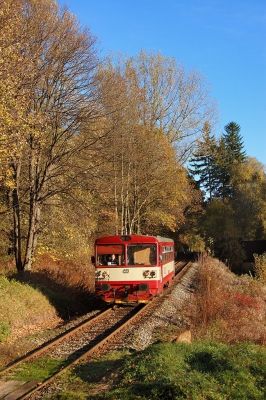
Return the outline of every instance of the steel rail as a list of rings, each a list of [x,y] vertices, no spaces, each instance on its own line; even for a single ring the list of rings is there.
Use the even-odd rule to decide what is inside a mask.
[[[11,370],[17,367],[21,364],[39,356],[43,353],[47,352],[53,347],[58,344],[62,342],[73,335],[76,335],[78,332],[83,330],[93,322],[97,322],[97,320],[110,313],[110,309],[107,309],[99,314],[81,323],[56,337],[47,343],[45,343],[40,347],[33,350],[24,356],[12,363],[2,370],[0,372],[0,376],[5,374]]]
[[[55,374],[49,378],[40,385],[32,389],[24,396],[19,398],[21,400],[28,399],[31,395],[41,390],[46,386],[54,381],[54,379],[64,372],[68,370],[77,364],[86,359],[88,359],[94,355],[103,351],[103,349],[107,347],[109,342],[112,342],[112,339],[119,336],[124,330],[125,332],[130,325],[138,323],[143,319],[147,318],[158,306],[164,299],[165,296],[169,296],[170,292],[174,289],[175,285],[179,282],[186,273],[193,262],[187,261],[184,262],[181,262],[181,267],[179,268],[171,286],[165,289],[160,296],[154,298],[148,303],[144,305],[139,311],[123,324],[94,346],[72,362],[72,363],[63,368]]]
[[[129,325],[138,323],[143,319],[144,321],[163,300],[164,296],[168,296],[173,288],[182,278],[190,267],[191,262],[186,261],[176,263],[176,267],[177,272],[171,286],[170,286],[163,291],[160,296],[154,298],[147,304],[141,304],[141,309],[120,326],[113,331],[91,348],[78,357],[53,375],[41,383],[33,380],[31,386],[29,381],[25,385],[25,392],[22,394],[22,387],[13,393],[9,394],[1,399],[5,400],[27,399],[33,394],[43,389],[57,377],[65,371],[84,360],[89,358],[98,353],[102,352],[106,348],[108,349],[108,344],[112,342],[113,339],[119,337],[122,333],[128,329]],[[4,374],[22,363],[27,362],[43,354],[62,342],[83,331],[87,327],[92,324],[95,325],[98,321],[104,317],[108,318],[109,313],[113,312],[113,308],[108,308],[107,310],[93,318],[91,318],[66,332],[45,345],[9,366],[5,370],[0,371],[0,375]],[[16,398],[16,392],[21,394]],[[26,387],[28,384],[28,390]]]

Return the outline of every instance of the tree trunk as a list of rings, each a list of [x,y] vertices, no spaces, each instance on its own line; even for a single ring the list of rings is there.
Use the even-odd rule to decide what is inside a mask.
[[[14,172],[13,176],[15,187],[11,192],[10,196],[11,200],[13,215],[13,247],[15,259],[16,267],[17,271],[23,271],[22,257],[21,248],[22,247],[21,242],[21,230],[20,211],[19,188],[19,182],[21,167],[21,163],[19,162],[12,164],[12,167]]]
[[[13,244],[14,248],[14,253],[17,271],[23,271],[22,257],[21,254],[21,233],[20,216],[20,212],[19,199],[18,192],[17,188],[12,190],[12,196],[13,218],[13,236],[14,240]]]
[[[26,249],[24,264],[24,270],[26,271],[30,271],[32,266],[32,262],[37,244],[39,230],[40,222],[40,218],[41,208],[39,203],[35,200],[33,200],[33,202],[31,206],[30,217],[28,233]]]

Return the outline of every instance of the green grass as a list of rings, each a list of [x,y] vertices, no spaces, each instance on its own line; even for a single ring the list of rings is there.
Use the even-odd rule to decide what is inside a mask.
[[[176,399],[210,400],[237,399],[245,400],[255,399],[262,400],[266,398],[266,348],[252,343],[244,343],[237,345],[228,345],[209,341],[189,345],[181,343],[163,343],[153,345],[140,353],[118,352],[89,364],[84,364],[65,374],[64,390],[53,398],[58,400],[85,399],[131,400]]]
[[[25,283],[21,283],[13,279],[10,280],[0,275],[0,342],[4,342],[8,338],[12,331],[12,329],[17,329],[28,325],[42,323],[46,321],[57,317],[56,311],[47,298],[38,290]]]
[[[18,369],[13,371],[9,378],[13,379],[23,381],[37,380],[42,382],[49,378],[49,377],[57,372],[64,366],[64,362],[48,357],[42,357],[44,358],[37,359],[27,363],[20,365]]]
[[[0,319],[0,342],[3,342],[7,340],[11,333],[11,328],[8,322],[4,319]]]

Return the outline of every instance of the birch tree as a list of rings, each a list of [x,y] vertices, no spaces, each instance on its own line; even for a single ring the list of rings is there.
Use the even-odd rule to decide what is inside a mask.
[[[192,191],[187,179],[185,171],[180,164],[173,144],[163,129],[157,124],[146,123],[143,119],[143,109],[151,107],[137,76],[137,72],[130,60],[126,65],[114,64],[110,62],[100,71],[102,88],[101,86],[100,91],[108,91],[109,96],[103,96],[107,102],[104,104],[107,110],[113,110],[106,118],[106,131],[111,132],[107,137],[107,145],[104,157],[105,161],[104,176],[101,183],[105,186],[105,205],[108,209],[109,215],[113,222],[113,233],[136,233],[145,232],[154,233],[163,227],[173,230],[181,221],[184,216],[184,209],[192,200]]]
[[[175,145],[180,163],[185,163],[190,155],[198,139],[202,134],[202,130],[205,122],[208,121],[211,126],[214,126],[217,120],[217,108],[216,101],[211,98],[210,91],[211,88],[206,79],[199,71],[195,70],[186,71],[185,67],[174,58],[165,58],[159,53],[148,53],[143,50],[136,57],[131,59],[126,62],[126,68],[134,70],[135,81],[141,90],[142,96],[142,102],[139,106],[140,120],[143,125],[149,127],[150,130],[159,129],[164,132],[167,137],[169,142]]]

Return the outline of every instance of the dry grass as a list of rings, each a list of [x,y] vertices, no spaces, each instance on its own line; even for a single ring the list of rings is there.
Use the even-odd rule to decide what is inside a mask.
[[[15,336],[23,336],[29,332],[54,326],[64,319],[64,320],[81,315],[94,307],[94,270],[91,264],[83,261],[80,264],[63,261],[54,261],[50,256],[43,256],[38,259],[30,273],[19,273],[15,270],[13,265],[6,265],[7,268],[1,267],[0,276],[0,342]]]
[[[236,276],[225,266],[217,260],[209,258],[205,258],[199,261],[198,285],[188,309],[183,312],[191,316],[191,327],[193,338],[199,340],[208,339],[221,341],[227,343],[234,343],[242,341],[250,341],[261,344],[266,344],[266,324],[265,320],[266,306],[266,290],[261,281],[248,276]],[[92,309],[96,304],[94,296],[94,269],[89,260],[80,260],[80,262],[72,263],[61,260],[54,260],[46,255],[37,260],[32,271],[25,282],[24,277],[14,273],[9,265],[8,270],[9,281],[13,277],[12,292],[8,293],[6,289],[0,292],[6,296],[2,300],[3,305],[0,314],[0,319],[4,320],[3,334],[9,335],[5,330],[6,323],[12,327],[12,331],[28,326],[49,323],[57,317],[64,319],[80,315]],[[14,322],[10,322],[12,315],[16,315]],[[13,308],[17,310],[17,314],[12,312]]]
[[[237,276],[232,273],[221,263],[217,260],[206,258],[199,261],[198,287],[195,293],[191,308],[193,336],[200,340],[204,339],[217,340],[229,344],[244,341],[251,341],[260,344],[266,344],[266,323],[265,319],[266,307],[266,288],[258,281],[248,276]]]
[[[21,329],[28,331],[33,326],[45,324],[48,321],[58,321],[59,319],[56,311],[47,297],[43,296],[41,292],[33,288],[29,285],[21,283],[13,279],[9,280],[4,277],[0,277],[0,320],[1,324],[0,329],[0,342]]]
[[[265,286],[266,284],[266,252],[261,255],[255,254],[254,253],[255,267],[254,265],[256,275],[261,281]]]
[[[75,288],[76,291],[85,291],[87,292],[94,291],[94,268],[91,263],[89,259],[83,259],[74,261],[58,260],[54,261],[49,255],[43,255],[38,257],[31,273],[31,278],[32,280],[35,274],[35,281],[38,281],[38,274],[41,282],[46,283],[47,281],[52,282],[65,288]]]
[[[54,260],[46,254],[37,259],[31,272],[27,280],[36,287],[40,288],[45,295],[49,297],[50,301],[54,304],[60,316],[64,319],[68,319],[85,313],[93,307],[94,295],[94,268],[88,260],[84,259],[74,262],[63,260]]]
[[[94,268],[88,260],[83,259],[75,263],[62,260],[54,260],[51,256],[43,255],[37,259],[30,274],[17,273],[14,263],[6,260],[0,263],[0,366],[6,365],[19,356],[32,349],[33,342],[29,339],[32,335],[48,333],[65,320],[83,314],[97,306],[94,296]]]

